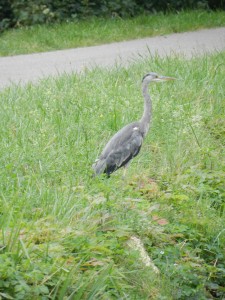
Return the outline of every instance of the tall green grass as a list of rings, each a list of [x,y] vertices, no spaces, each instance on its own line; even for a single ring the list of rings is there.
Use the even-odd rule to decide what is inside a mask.
[[[13,86],[0,92],[1,110],[0,187],[0,296],[10,299],[72,299],[192,299],[222,298],[224,294],[224,259],[225,225],[224,205],[225,185],[224,124],[225,103],[224,99],[225,53],[189,60],[174,58],[151,58],[140,61],[127,68],[118,67],[110,70],[95,69],[82,74],[45,79],[37,85]],[[117,172],[108,180],[103,177],[92,179],[91,165],[107,141],[119,128],[141,116],[143,108],[141,89],[141,76],[150,71],[178,78],[174,83],[153,84],[149,87],[153,102],[153,122],[140,154],[131,164],[126,179],[122,180],[122,171]],[[140,238],[153,261],[160,271],[159,276],[142,264],[136,251],[129,248],[127,241],[134,235]]]
[[[96,18],[85,20],[52,25],[45,25],[9,30],[4,33],[0,37],[0,56],[10,55],[23,54],[79,47],[97,45],[105,43],[115,42],[139,38],[187,31],[220,26],[224,26],[225,22],[225,13],[222,11],[212,12],[198,10],[196,11],[187,11],[176,13],[144,15],[128,19],[114,18],[110,19]]]

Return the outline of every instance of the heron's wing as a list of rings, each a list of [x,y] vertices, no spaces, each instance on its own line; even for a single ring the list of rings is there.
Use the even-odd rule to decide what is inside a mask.
[[[95,173],[93,176],[98,175],[102,173],[103,173],[106,168],[106,159],[104,158],[100,159],[102,158],[100,158],[96,160],[92,166],[93,169]]]
[[[143,140],[143,138],[140,132],[136,129],[137,130],[132,130],[130,136],[125,135],[124,139],[119,139],[113,146],[110,152],[107,156],[105,160],[105,167],[104,172],[108,174],[110,174],[119,168],[125,165],[134,157],[139,153]]]
[[[117,169],[127,164],[129,160],[136,156],[140,150],[143,140],[143,136],[140,131],[138,122],[134,122],[126,126],[119,131],[112,137],[103,150],[102,154],[100,156],[92,166],[94,170],[96,175],[100,174],[104,172],[109,175]]]
[[[112,164],[116,164],[117,167],[120,167],[126,164],[131,158],[136,156],[140,150],[140,148],[142,144],[143,138],[141,134],[137,131],[135,130],[130,137],[131,138],[124,140],[126,141],[121,141],[112,149],[107,158],[107,165]]]

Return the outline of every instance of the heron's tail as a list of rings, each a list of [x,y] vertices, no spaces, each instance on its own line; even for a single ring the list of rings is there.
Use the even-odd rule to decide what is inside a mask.
[[[93,165],[92,166],[92,167],[94,171],[94,175],[93,175],[94,177],[99,175],[104,172],[104,171],[106,167],[106,160],[104,159],[97,159]]]

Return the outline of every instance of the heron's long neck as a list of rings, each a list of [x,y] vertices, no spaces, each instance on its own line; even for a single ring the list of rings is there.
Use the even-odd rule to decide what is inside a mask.
[[[152,110],[152,104],[150,95],[148,91],[148,84],[150,83],[143,83],[142,87],[142,91],[144,99],[144,112],[142,117],[140,121],[140,124],[142,128],[144,136],[146,135],[149,129],[150,124],[151,120]]]

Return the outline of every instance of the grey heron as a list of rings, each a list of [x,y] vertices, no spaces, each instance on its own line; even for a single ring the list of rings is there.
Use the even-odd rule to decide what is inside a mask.
[[[162,76],[152,72],[145,75],[142,80],[142,91],[144,99],[144,111],[142,116],[140,120],[127,125],[118,131],[109,141],[106,145],[98,159],[95,162],[92,167],[94,171],[94,176],[100,175],[102,173],[106,173],[109,178],[110,174],[122,167],[126,167],[129,163],[131,159],[138,155],[144,139],[149,129],[150,124],[152,116],[152,104],[150,95],[148,91],[148,87],[149,83],[154,82],[159,82],[171,80],[176,79],[172,77]]]

